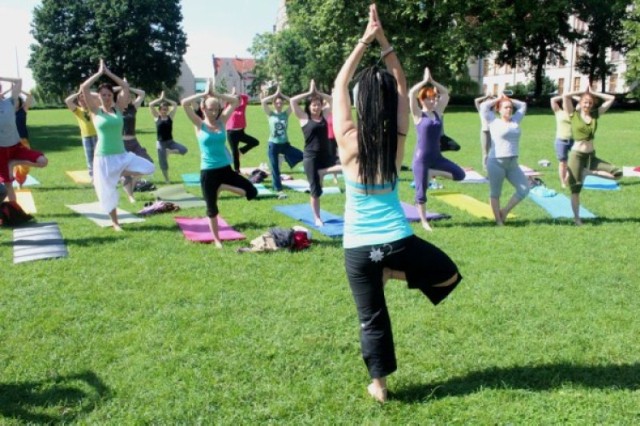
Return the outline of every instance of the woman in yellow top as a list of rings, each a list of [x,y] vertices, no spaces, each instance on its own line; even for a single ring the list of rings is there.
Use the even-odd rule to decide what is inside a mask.
[[[65,99],[66,106],[75,116],[81,133],[82,143],[89,175],[93,178],[93,162],[94,154],[97,143],[97,133],[92,121],[89,109],[81,91],[73,93]]]
[[[571,126],[574,143],[569,153],[568,162],[568,181],[571,192],[571,204],[574,216],[575,225],[583,225],[579,215],[580,201],[579,197],[586,175],[591,174],[610,179],[619,179],[622,175],[622,170],[596,157],[593,142],[598,122],[598,118],[610,108],[614,101],[614,96],[597,92],[593,92],[588,89],[584,92],[573,92],[563,95],[563,103],[564,109],[571,117]],[[574,108],[573,96],[579,96],[578,108]],[[595,108],[597,98],[603,101],[599,107]]]

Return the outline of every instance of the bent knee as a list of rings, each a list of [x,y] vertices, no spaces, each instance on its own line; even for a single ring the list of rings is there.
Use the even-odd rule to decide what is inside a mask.
[[[48,160],[44,155],[37,158],[36,165],[38,167],[46,167],[48,164]]]
[[[446,287],[450,286],[454,284],[458,281],[459,275],[457,272],[454,275],[444,282],[433,285],[433,287]]]

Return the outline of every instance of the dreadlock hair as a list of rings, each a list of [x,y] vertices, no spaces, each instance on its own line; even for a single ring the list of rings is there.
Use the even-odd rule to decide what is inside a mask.
[[[390,182],[394,188],[398,175],[396,166],[397,144],[397,114],[398,102],[397,81],[392,74],[376,66],[366,67],[359,75],[358,82],[358,92],[356,101],[358,156],[359,177],[366,188],[381,179],[382,183]]]

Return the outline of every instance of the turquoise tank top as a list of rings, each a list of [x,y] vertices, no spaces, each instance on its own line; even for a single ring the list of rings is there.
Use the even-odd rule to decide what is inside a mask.
[[[197,133],[197,137],[201,154],[201,170],[208,170],[221,168],[231,164],[231,158],[226,146],[226,131],[222,122],[218,121],[217,124],[219,131],[215,132],[210,131],[205,123],[203,122],[200,129]]]
[[[273,112],[269,115],[268,119],[270,131],[269,142],[279,144],[289,142],[287,132],[288,120],[289,114],[285,111],[279,113]]]
[[[97,113],[93,117],[93,121],[97,134],[97,142],[95,155],[101,156],[105,156],[126,153],[122,136],[123,122],[121,111],[115,110],[115,114],[106,113],[100,108]]]
[[[398,196],[398,184],[392,189],[391,183],[379,184],[370,186],[368,195],[364,193],[365,185],[351,181],[345,177],[345,186],[346,200],[345,204],[343,248],[351,248],[388,243],[412,236],[413,232],[406,218]]]

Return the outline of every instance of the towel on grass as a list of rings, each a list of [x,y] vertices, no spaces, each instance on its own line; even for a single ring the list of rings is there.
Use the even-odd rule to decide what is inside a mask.
[[[37,213],[37,211],[33,197],[31,191],[23,189],[15,191],[16,197],[16,201],[20,206],[26,213],[31,214]]]

